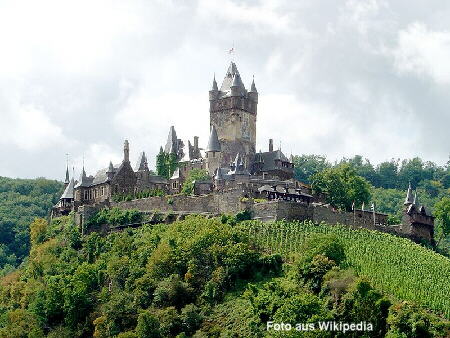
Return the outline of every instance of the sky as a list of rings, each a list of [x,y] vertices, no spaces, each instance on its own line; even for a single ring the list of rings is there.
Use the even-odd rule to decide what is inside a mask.
[[[449,1],[305,0],[194,1],[156,0],[128,1],[0,0],[0,176],[29,178],[42,177],[63,180],[67,155],[77,177],[84,161],[87,173],[92,174],[112,162],[120,164],[124,139],[130,140],[130,160],[135,163],[140,152],[145,150],[152,168],[160,146],[165,144],[170,126],[174,125],[179,138],[187,140],[198,134],[201,146],[206,146],[209,129],[208,93],[214,74],[220,86],[231,59],[235,61],[245,85],[249,87],[253,75],[259,94],[257,125],[257,150],[267,151],[269,138],[287,154],[323,154],[331,161],[360,154],[375,164],[393,158],[410,158],[418,156],[442,165],[448,161],[450,152],[450,7]],[[233,45],[236,52],[231,55],[227,52]]]

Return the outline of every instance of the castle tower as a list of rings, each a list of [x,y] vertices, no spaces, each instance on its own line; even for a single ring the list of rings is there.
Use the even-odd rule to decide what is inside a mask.
[[[215,172],[216,172],[220,165],[221,159],[221,146],[219,141],[217,132],[214,124],[211,128],[211,132],[206,150],[206,167],[210,176],[213,176]]]
[[[254,81],[252,82],[250,91],[247,91],[241,79],[235,63],[231,62],[219,91],[216,81],[214,76],[212,88],[209,93],[210,107],[210,127],[215,126],[221,147],[221,155],[220,166],[224,166],[228,167],[239,152],[245,166],[248,169],[254,157],[256,144],[256,124],[258,95]]]

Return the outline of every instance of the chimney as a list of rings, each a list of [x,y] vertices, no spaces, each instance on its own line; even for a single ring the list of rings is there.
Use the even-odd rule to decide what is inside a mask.
[[[124,162],[129,162],[129,144],[128,140],[125,140],[124,145]]]
[[[194,152],[196,152],[200,149],[198,147],[198,143],[199,137],[198,136],[194,136]]]
[[[272,152],[273,150],[273,139],[269,139],[269,152]]]

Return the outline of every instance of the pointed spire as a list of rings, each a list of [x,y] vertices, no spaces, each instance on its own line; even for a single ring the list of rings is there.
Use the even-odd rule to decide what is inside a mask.
[[[108,179],[111,180],[113,178],[114,174],[114,167],[111,161],[110,161],[108,169],[106,173]]]
[[[253,77],[253,78],[250,91],[251,92],[257,93],[257,90],[255,85],[254,76]]]
[[[417,192],[417,188],[414,193],[414,197],[413,204],[417,206],[419,206],[419,201]]]
[[[234,74],[233,79],[231,86],[232,87],[238,87],[240,86],[239,79],[239,74]]]
[[[217,83],[215,77],[215,72],[214,75],[212,87],[212,91],[218,91],[218,88]]]
[[[404,205],[411,205],[413,202],[412,190],[411,186],[411,182],[409,182],[409,186],[407,192],[406,199],[405,197]]]
[[[69,184],[69,172],[68,165],[67,163],[65,178],[65,182],[64,182],[66,185]]]
[[[171,126],[169,132],[167,141],[166,145],[164,149],[164,152],[168,154],[173,153],[177,154],[178,147],[177,146],[177,135],[174,126]]]
[[[211,128],[211,131],[208,143],[206,150],[208,152],[220,152],[221,150],[220,142],[219,141],[217,132],[215,127],[214,124]]]
[[[139,158],[135,167],[135,171],[144,171],[149,170],[148,165],[148,164],[145,152],[144,151],[140,154]]]
[[[66,187],[61,197],[60,196],[60,200],[65,199],[73,199],[74,197],[74,196],[73,192],[75,184],[73,176],[72,178]]]

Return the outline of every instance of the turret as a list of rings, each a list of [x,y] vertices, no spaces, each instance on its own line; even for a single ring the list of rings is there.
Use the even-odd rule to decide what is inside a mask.
[[[221,147],[215,126],[214,125],[211,127],[211,131],[208,143],[206,150],[206,161],[207,165],[208,173],[212,176],[220,164],[220,159]]]
[[[129,144],[128,140],[125,140],[124,145],[124,150],[123,148],[124,154],[123,162],[129,162]]]
[[[250,91],[248,92],[249,98],[253,100],[256,104],[258,101],[258,93],[255,85],[254,76],[253,77],[252,83],[250,87]]]
[[[413,204],[413,200],[411,184],[409,181],[409,185],[406,196],[404,203],[405,206],[409,206],[409,205]]]
[[[108,169],[108,171],[106,172],[108,180],[111,180],[113,178],[114,174],[114,167],[111,161],[110,161]]]
[[[241,95],[239,78],[239,74],[237,73],[235,73],[233,77],[233,79],[232,83],[230,87],[231,91],[231,96],[239,96]]]
[[[64,185],[65,188],[69,185],[70,181],[69,174],[68,163],[66,167],[66,171]]]
[[[218,88],[217,83],[215,77],[215,73],[214,75],[213,82],[211,90],[209,92],[209,100],[211,101],[216,99],[218,95]]]

